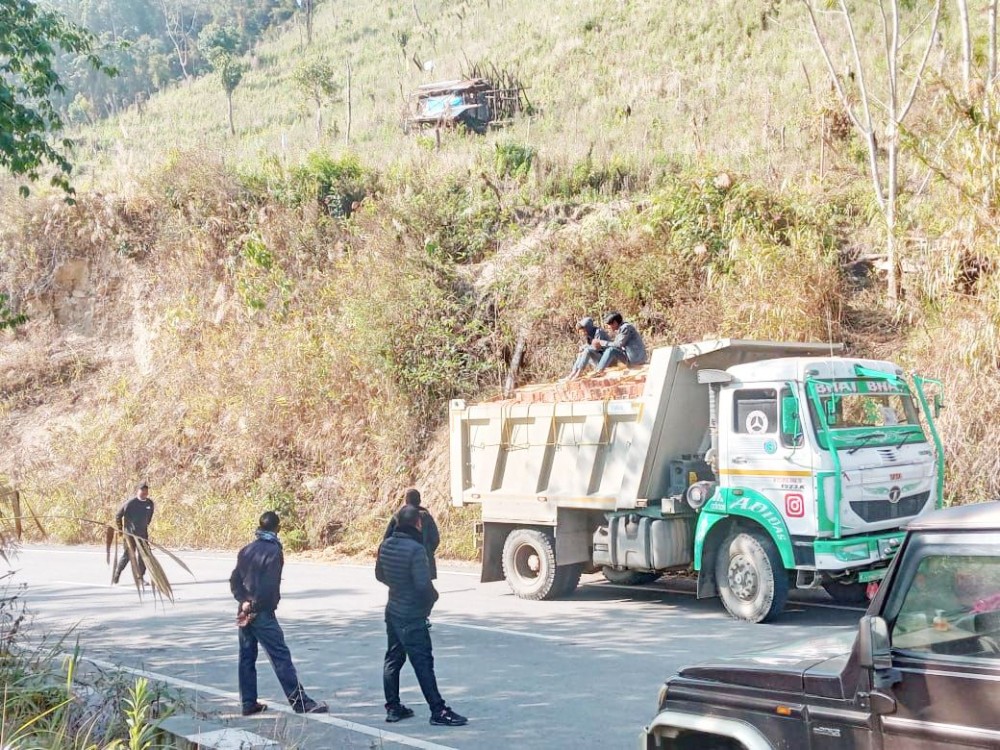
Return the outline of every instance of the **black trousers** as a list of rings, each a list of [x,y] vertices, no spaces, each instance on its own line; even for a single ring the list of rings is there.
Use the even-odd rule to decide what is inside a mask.
[[[408,657],[416,675],[419,685],[432,713],[436,713],[445,708],[446,704],[439,692],[434,671],[434,663],[430,636],[427,620],[400,620],[386,614],[386,626],[388,645],[384,660],[383,683],[387,709],[400,706],[399,683],[400,671]]]
[[[303,711],[315,706],[315,702],[308,696],[300,683],[282,630],[273,612],[260,612],[247,626],[238,629],[239,643],[239,660],[238,675],[241,703],[244,710],[253,707],[258,701],[256,663],[258,655],[258,644],[264,648],[284,693],[290,704],[296,710]]]
[[[144,550],[148,551],[148,539],[129,536],[124,536],[124,545],[128,545],[123,551],[123,553],[118,562],[114,575],[114,579],[116,582],[130,561],[129,547],[136,559],[138,567],[138,575],[140,578],[144,576],[146,571],[145,563],[137,547],[138,543],[144,545]]]

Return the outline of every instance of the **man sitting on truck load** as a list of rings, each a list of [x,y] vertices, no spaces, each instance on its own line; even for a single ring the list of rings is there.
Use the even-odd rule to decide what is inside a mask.
[[[612,336],[604,329],[597,326],[592,317],[584,317],[578,322],[577,329],[581,339],[581,344],[578,350],[578,354],[571,372],[564,380],[571,381],[581,377],[588,364],[595,366],[601,360],[602,350],[595,345],[594,341],[601,341],[605,343],[610,343]]]
[[[646,361],[646,351],[644,343],[636,328],[630,323],[623,321],[622,315],[618,312],[610,312],[604,317],[604,322],[614,337],[610,342],[595,338],[592,345],[604,351],[596,367],[596,373],[601,373],[610,365],[614,363],[621,363],[630,368],[644,365]]]

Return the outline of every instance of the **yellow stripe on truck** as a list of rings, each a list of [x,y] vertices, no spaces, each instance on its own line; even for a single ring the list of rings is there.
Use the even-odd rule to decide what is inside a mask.
[[[720,469],[719,473],[723,475],[744,476],[781,477],[810,477],[814,474],[808,470],[786,470],[778,471],[762,469],[735,469],[727,468],[725,469]]]

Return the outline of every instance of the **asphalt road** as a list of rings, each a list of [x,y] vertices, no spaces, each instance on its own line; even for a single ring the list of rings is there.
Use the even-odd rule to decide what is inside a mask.
[[[88,658],[146,672],[181,690],[194,709],[219,716],[222,720],[278,739],[288,747],[316,749],[365,748],[588,749],[634,748],[640,728],[651,718],[659,686],[678,667],[702,660],[842,631],[855,625],[862,611],[832,606],[822,593],[792,603],[778,623],[752,626],[730,620],[717,600],[698,601],[677,582],[658,583],[640,589],[611,586],[600,576],[589,576],[570,599],[551,602],[526,602],[511,595],[505,583],[480,584],[475,570],[441,570],[437,584],[442,596],[432,616],[437,675],[444,698],[471,722],[464,728],[433,728],[410,666],[404,667],[402,700],[417,711],[417,717],[394,725],[385,724],[380,671],[385,642],[382,614],[386,590],[374,580],[372,567],[287,561],[279,616],[302,681],[312,696],[330,703],[329,717],[304,717],[272,710],[253,720],[239,718],[236,676],[237,639],[228,580],[236,555],[194,552],[180,554],[197,577],[193,579],[170,562],[166,568],[175,586],[176,602],[162,606],[138,597],[132,584],[111,587],[102,548],[33,546],[22,549],[11,566],[19,571],[16,580],[28,584],[26,599],[39,627],[60,634],[74,627]],[[285,705],[277,681],[263,657],[258,665],[261,699],[276,708]]]

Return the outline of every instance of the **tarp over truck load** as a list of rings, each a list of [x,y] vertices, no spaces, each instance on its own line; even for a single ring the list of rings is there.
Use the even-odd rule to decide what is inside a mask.
[[[455,399],[450,404],[451,470],[452,503],[459,505],[497,500],[487,515],[496,519],[497,504],[509,507],[511,520],[553,521],[557,507],[599,510],[629,509],[664,497],[669,479],[667,469],[671,460],[703,452],[707,446],[709,403],[707,387],[697,382],[698,369],[724,369],[737,364],[783,357],[836,355],[842,346],[825,343],[791,343],[722,339],[653,349],[642,396],[636,399],[584,400],[555,400],[545,403],[491,403],[471,404]]]

